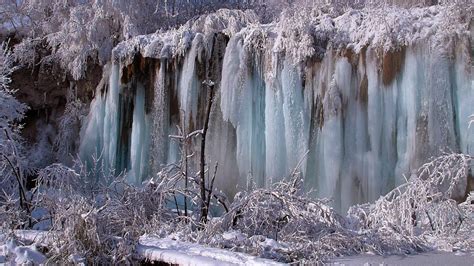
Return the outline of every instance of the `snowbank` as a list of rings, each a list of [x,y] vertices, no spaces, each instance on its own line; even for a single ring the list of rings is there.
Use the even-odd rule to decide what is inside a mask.
[[[443,253],[437,252],[435,253],[425,253],[413,255],[401,256],[385,256],[365,255],[346,257],[338,258],[330,262],[331,265],[344,265],[348,266],[353,265],[409,265],[430,266],[453,265],[463,266],[464,265],[472,265],[472,261],[474,261],[474,253],[471,254],[467,253]]]
[[[152,261],[159,261],[172,264],[187,265],[214,265],[218,266],[223,265],[284,265],[274,261],[255,257],[250,255],[230,251],[221,249],[207,247],[197,244],[188,243],[167,239],[161,239],[148,235],[140,237],[139,243],[136,248],[136,253],[142,258]]]
[[[284,265],[274,261],[245,254],[217,248],[212,248],[197,244],[183,242],[170,239],[163,239],[149,235],[140,236],[139,242],[135,248],[137,258],[157,262],[164,262],[172,264],[187,265]],[[21,242],[33,244],[29,245],[21,245],[12,240],[0,239],[0,263],[5,263],[7,262],[19,264],[29,263],[40,264],[45,262],[46,258],[42,253],[38,251],[37,246],[48,246],[53,240],[52,232],[29,230],[16,230],[15,235]]]
[[[14,240],[10,239],[7,240],[5,236],[0,235],[0,264],[7,263],[13,265],[31,265],[29,264],[37,265],[45,263],[47,259],[38,249],[36,243],[29,245],[23,245]],[[39,235],[43,236],[41,233],[37,234],[33,231],[27,231],[23,232],[18,232],[20,236],[30,239],[35,239]]]

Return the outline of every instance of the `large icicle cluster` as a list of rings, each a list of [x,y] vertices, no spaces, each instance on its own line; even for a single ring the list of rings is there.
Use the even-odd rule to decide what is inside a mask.
[[[260,25],[252,12],[224,10],[196,19],[175,30],[137,37],[118,45],[113,52],[113,66],[98,89],[82,134],[81,157],[86,158],[94,153],[100,154],[108,168],[117,171],[128,170],[130,182],[138,183],[157,172],[164,165],[175,162],[179,157],[178,146],[167,137],[176,132],[178,126],[189,133],[203,126],[207,88],[202,81],[209,79],[215,82],[217,92],[211,115],[209,143],[206,153],[210,164],[219,163],[216,185],[231,195],[244,187],[249,178],[262,187],[287,176],[299,163],[303,172],[305,188],[316,189],[316,195],[333,198],[336,209],[346,209],[353,204],[375,199],[403,182],[402,175],[416,169],[424,160],[447,149],[473,155],[474,128],[468,128],[469,116],[474,113],[474,98],[472,56],[469,51],[469,24],[465,15],[473,9],[462,10],[455,6],[433,6],[428,8],[402,9],[398,8],[349,10],[343,13],[322,9],[302,11],[298,14],[284,13],[280,22]]]

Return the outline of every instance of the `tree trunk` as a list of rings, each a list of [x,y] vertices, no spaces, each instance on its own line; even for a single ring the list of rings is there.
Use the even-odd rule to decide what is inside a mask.
[[[202,133],[201,146],[200,169],[200,184],[201,206],[201,223],[207,223],[208,209],[206,202],[206,194],[205,171],[205,155],[206,139],[209,123],[212,104],[214,95],[213,88],[214,87],[212,83],[208,83],[208,93],[207,98],[208,102],[205,121],[204,126]],[[212,194],[212,191],[207,192]]]

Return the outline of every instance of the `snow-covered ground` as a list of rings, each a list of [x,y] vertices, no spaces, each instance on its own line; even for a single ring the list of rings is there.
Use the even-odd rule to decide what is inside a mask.
[[[427,253],[422,253],[414,255],[398,256],[386,256],[386,257],[374,255],[363,255],[338,258],[333,260],[328,264],[333,265],[404,265],[425,265],[430,266],[453,265],[461,266],[464,265],[474,265],[474,253],[453,252],[455,253],[447,252],[429,252]]]
[[[198,244],[187,243],[168,239],[161,239],[151,236],[142,236],[136,248],[137,255],[142,258],[153,261],[160,261],[172,264],[187,265],[272,265],[284,265],[271,260],[259,258],[246,254],[222,249],[206,247]]]
[[[260,258],[246,254],[217,248],[210,248],[199,244],[187,243],[170,239],[163,239],[148,235],[143,235],[140,239],[138,244],[135,249],[137,260],[142,260],[158,262],[165,262],[170,264],[187,265],[279,265],[283,264],[267,259]],[[51,232],[30,230],[18,230],[14,232],[17,241],[0,234],[0,264],[15,265],[21,265],[30,264],[37,265],[46,263],[47,259],[45,255],[40,252],[40,247],[45,246],[52,240]]]
[[[17,245],[14,241],[10,241],[0,246],[0,263],[6,263],[10,265],[24,265],[35,264],[33,265],[43,264],[47,258],[42,253],[37,250],[36,246],[32,245],[31,246],[27,245],[28,246]]]
[[[169,239],[161,239],[150,235],[146,235],[141,237],[135,251],[138,259],[164,262],[172,264],[187,265],[285,265],[271,260],[259,258],[246,254],[222,249],[206,247],[202,245],[182,242]],[[431,266],[446,265],[474,265],[474,252],[430,252],[404,256],[400,255],[384,256],[369,254],[343,257],[334,259],[327,263],[330,265],[427,265]],[[0,245],[0,264],[15,265],[33,264],[36,265],[45,263],[47,258],[38,250],[38,247],[48,242],[47,232],[31,231],[25,231],[16,231],[15,234],[20,241],[8,240],[2,235]],[[33,242],[28,245],[23,245],[19,242]]]

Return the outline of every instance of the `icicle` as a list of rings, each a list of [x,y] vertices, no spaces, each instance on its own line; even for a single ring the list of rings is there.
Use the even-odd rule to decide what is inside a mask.
[[[100,83],[96,91],[96,96],[92,102],[87,120],[81,131],[81,143],[79,151],[80,157],[87,162],[92,163],[91,156],[95,154],[103,164],[106,171],[115,169],[116,156],[117,152],[118,130],[119,122],[118,114],[119,82],[119,69],[118,65],[113,64],[110,69],[108,85],[108,90],[103,92],[105,86],[104,81]],[[108,71],[105,71],[104,76],[106,77]]]
[[[140,184],[142,180],[148,173],[148,161],[149,151],[150,125],[148,116],[145,112],[145,88],[139,83],[136,90],[133,118],[131,138],[131,168],[129,172],[128,179],[130,183]]]
[[[200,87],[201,83],[198,79],[196,71],[197,69],[196,60],[200,61],[199,57],[202,53],[203,45],[203,34],[197,34],[193,40],[191,50],[187,54],[185,58],[178,89],[180,107],[184,113],[187,124],[192,123],[196,124],[196,119],[198,111],[198,101],[200,94]]]
[[[169,94],[166,85],[166,70],[167,59],[160,60],[160,67],[155,69],[155,76],[153,108],[151,120],[152,126],[151,142],[152,142],[151,154],[152,164],[152,171],[158,173],[162,165],[168,164],[169,138],[170,125]]]
[[[457,48],[456,57],[454,63],[454,71],[455,75],[454,80],[454,99],[456,119],[456,127],[459,133],[459,143],[461,152],[474,156],[474,124],[468,127],[470,121],[469,117],[474,115],[474,69],[472,61],[473,59],[469,57],[469,51],[464,50],[462,45]]]
[[[230,121],[236,130],[237,141],[235,151],[241,180],[250,174],[256,179],[259,185],[263,185],[264,180],[265,158],[264,153],[265,141],[264,137],[265,129],[264,121],[265,91],[265,85],[262,78],[262,74],[257,71],[256,59],[243,48],[241,36],[237,35],[230,40],[225,53],[222,74],[220,107],[225,121]]]

